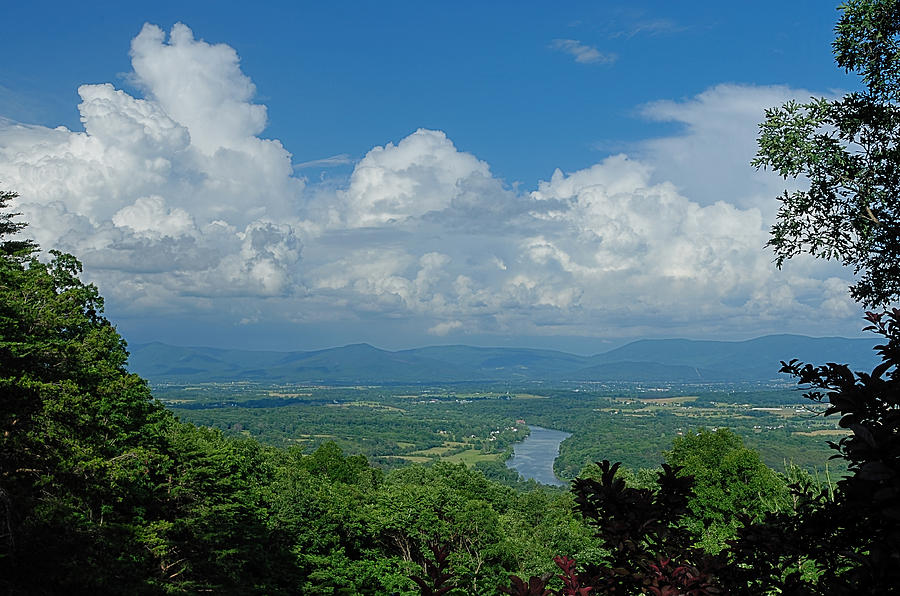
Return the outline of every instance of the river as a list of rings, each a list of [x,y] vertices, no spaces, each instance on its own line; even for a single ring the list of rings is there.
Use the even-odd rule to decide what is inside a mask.
[[[514,445],[514,454],[507,462],[507,466],[516,470],[527,479],[533,479],[544,484],[562,486],[566,484],[558,479],[553,472],[553,463],[559,453],[559,447],[561,442],[571,435],[571,433],[529,425],[530,434],[525,440]]]

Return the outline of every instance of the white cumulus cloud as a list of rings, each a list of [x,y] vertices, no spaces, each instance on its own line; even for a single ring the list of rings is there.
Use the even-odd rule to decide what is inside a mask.
[[[489,179],[490,173],[488,165],[470,154],[459,152],[442,131],[419,129],[395,145],[391,142],[382,147],[375,147],[356,165],[351,176],[349,188],[339,194],[341,211],[338,215],[340,223],[352,227],[375,226],[419,216],[446,208],[463,195],[466,183],[474,179]]]
[[[164,32],[156,26],[146,25],[132,42],[131,51],[135,82],[170,116],[189,130],[193,146],[208,154],[224,149],[241,149],[266,143],[255,137],[264,130],[267,118],[265,106],[251,103],[256,91],[251,80],[241,72],[238,56],[234,49],[224,44],[211,45],[195,39],[191,30],[179,22],[173,27],[167,40]]]
[[[133,41],[131,82],[143,93],[139,98],[109,84],[80,86],[82,131],[34,126],[0,119],[0,184],[21,194],[20,204],[33,236],[45,247],[72,251],[84,260],[88,274],[124,313],[190,318],[200,313],[238,326],[297,321],[327,325],[335,321],[417,321],[421,337],[468,334],[620,336],[797,330],[824,317],[843,322],[856,316],[840,273],[806,259],[777,272],[764,248],[779,181],[751,171],[754,130],[764,108],[807,92],[778,87],[718,86],[686,100],[659,102],[642,107],[643,116],[684,125],[680,133],[640,144],[630,155],[612,155],[591,167],[572,172],[555,171],[532,192],[515,191],[493,175],[488,163],[460,149],[442,131],[419,129],[396,142],[382,140],[357,162],[343,185],[309,185],[294,174],[290,154],[277,140],[263,139],[267,108],[254,102],[255,88],[232,47],[200,41],[181,23],[168,33],[147,24]],[[557,48],[584,62],[613,60],[574,40],[558,40]],[[311,164],[348,163],[351,158],[340,155]]]
[[[749,165],[757,150],[758,126],[765,108],[780,105],[789,100],[804,102],[817,93],[783,86],[763,86],[720,84],[704,91],[693,97],[681,100],[660,100],[640,107],[640,114],[650,120],[680,124],[682,128],[676,135],[645,141],[637,152],[640,158],[654,164],[654,179],[673,182],[683,192],[704,204],[724,200],[743,207],[759,207],[773,214],[778,204],[773,199],[785,186],[785,180],[765,172],[758,172]]]
[[[7,121],[0,122],[0,181],[21,195],[20,206],[31,226],[30,231],[45,247],[58,247],[81,255],[91,273],[112,280],[127,271],[166,290],[165,301],[173,296],[272,295],[294,291],[300,259],[300,242],[295,233],[297,205],[305,184],[293,175],[289,153],[276,141],[258,138],[266,123],[266,107],[252,103],[254,85],[241,73],[236,52],[226,45],[211,45],[194,38],[190,29],[178,23],[168,37],[157,27],[146,24],[132,43],[132,80],[146,95],[138,99],[110,84],[82,85],[78,91],[82,101],[79,106],[84,132],[29,126]]]

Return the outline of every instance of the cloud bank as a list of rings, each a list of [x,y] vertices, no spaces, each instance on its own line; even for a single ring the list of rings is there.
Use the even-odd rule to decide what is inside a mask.
[[[492,174],[489,164],[457,148],[442,131],[421,129],[368,151],[341,187],[307,184],[280,141],[261,138],[266,126],[266,106],[254,103],[255,89],[232,47],[197,40],[189,28],[179,23],[168,33],[147,24],[132,42],[130,82],[143,94],[138,98],[108,84],[80,86],[82,132],[0,120],[0,186],[17,191],[31,234],[46,248],[56,247],[77,254],[120,316],[190,317],[212,313],[225,325],[296,323],[326,325],[333,321],[416,321],[421,337],[580,335],[605,336],[747,334],[747,330],[804,330],[803,325],[852,321],[857,311],[846,295],[847,280],[829,266],[803,260],[778,273],[764,248],[780,181],[752,171],[753,132],[763,108],[809,92],[775,87],[719,86],[682,102],[664,101],[642,107],[644,117],[681,123],[685,129],[673,137],[647,141],[630,154],[611,155],[588,169],[567,173],[557,170],[528,193],[514,190]],[[591,62],[593,55],[570,44],[559,48]],[[328,159],[345,164],[346,155]]]

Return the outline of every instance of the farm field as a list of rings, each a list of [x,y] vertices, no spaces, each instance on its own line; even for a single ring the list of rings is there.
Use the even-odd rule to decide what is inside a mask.
[[[719,388],[682,386],[550,387],[498,387],[266,386],[249,383],[207,384],[185,386],[154,386],[154,395],[186,421],[221,429],[227,435],[252,437],[275,446],[296,446],[308,453],[327,441],[335,441],[346,453],[365,455],[373,464],[389,469],[415,463],[443,461],[473,464],[504,461],[511,454],[513,444],[527,437],[529,423],[573,433],[562,445],[555,467],[558,477],[571,480],[588,464],[606,458],[633,468],[656,468],[675,437],[700,428],[731,428],[751,447],[759,451],[766,464],[780,472],[790,463],[821,474],[831,453],[825,441],[837,439],[844,432],[822,416],[824,406],[804,400],[798,392],[783,387]]]

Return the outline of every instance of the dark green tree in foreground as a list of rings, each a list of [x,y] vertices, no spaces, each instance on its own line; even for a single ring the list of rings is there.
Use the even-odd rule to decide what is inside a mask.
[[[833,48],[838,66],[861,77],[862,89],[837,100],[816,99],[806,104],[789,103],[769,111],[760,127],[759,152],[754,165],[773,169],[786,178],[807,178],[808,189],[785,194],[769,244],[775,249],[778,264],[800,253],[840,260],[860,275],[850,294],[866,306],[885,306],[900,297],[900,49],[900,3],[895,0],[851,0],[842,5]],[[848,464],[848,475],[839,482],[832,501],[808,486],[794,486],[799,510],[792,518],[773,513],[765,523],[746,526],[735,554],[742,570],[753,569],[752,585],[805,593],[890,593],[900,585],[900,381],[900,309],[867,314],[868,329],[882,336],[885,343],[876,347],[883,360],[871,373],[854,373],[846,366],[831,363],[818,367],[793,361],[783,364],[782,371],[795,375],[809,390],[805,397],[830,404],[825,415],[837,414],[850,435],[831,445]],[[779,545],[762,556],[763,543]],[[805,573],[788,563],[802,561]]]
[[[800,482],[792,486],[796,500],[795,511],[770,513],[760,522],[746,521],[731,545],[729,574],[721,576],[735,594],[894,594],[900,584],[900,308],[887,313],[868,313],[869,329],[882,336],[885,342],[876,347],[883,360],[871,373],[853,373],[847,366],[831,363],[819,367],[794,361],[784,364],[782,371],[795,375],[809,390],[804,397],[830,405],[824,415],[840,414],[840,425],[850,433],[832,446],[848,466],[848,474],[837,483],[832,498],[823,488]]]
[[[900,297],[900,43],[900,3],[895,0],[851,0],[842,5],[833,48],[837,66],[860,76],[863,89],[836,100],[815,99],[805,105],[792,102],[768,111],[761,126],[756,167],[772,168],[786,178],[806,178],[808,189],[785,194],[769,244],[774,248],[778,265],[800,253],[841,261],[859,275],[850,295],[867,306],[885,306]],[[851,434],[831,445],[848,465],[848,474],[838,484],[832,498],[817,487],[801,483],[794,485],[795,513],[771,513],[761,523],[746,522],[732,546],[732,567],[727,579],[733,593],[856,594],[894,593],[900,583],[900,370],[900,309],[880,313],[867,313],[868,329],[882,336],[884,343],[876,347],[883,361],[871,373],[853,372],[845,365],[831,363],[818,367],[793,361],[783,364],[782,372],[793,374],[808,391],[806,398],[830,404],[824,415],[841,415],[840,425]]]
[[[0,493],[0,593],[18,594],[194,592],[204,590],[252,593],[265,584],[267,593],[284,593],[284,584],[294,584],[290,547],[275,528],[266,527],[264,485],[267,458],[259,444],[224,440],[220,433],[183,424],[154,401],[144,380],[126,370],[126,344],[103,314],[103,301],[95,286],[80,281],[81,265],[74,256],[52,251],[48,262],[37,259],[37,246],[13,236],[23,228],[6,209],[15,193],[0,193]]]
[[[694,478],[680,473],[682,469],[664,464],[654,480],[652,487],[640,488],[628,486],[619,471],[621,466],[605,460],[598,463],[590,477],[576,478],[573,485],[577,509],[594,532],[603,555],[592,563],[576,566],[577,561],[565,556],[557,556],[554,561],[562,573],[556,576],[563,584],[561,589],[551,590],[551,574],[530,577],[528,581],[512,575],[509,585],[501,587],[501,591],[514,596],[533,596],[607,594],[652,594],[656,596],[709,596],[722,594],[715,575],[722,563],[698,546],[698,537],[693,524],[688,523],[692,517],[688,504],[693,495]]]
[[[49,263],[37,261],[33,243],[8,238],[23,227],[6,214],[2,218],[0,253],[0,522],[0,562],[6,579],[22,572],[25,564],[37,579],[43,577],[42,561],[56,561],[52,576],[80,585],[94,564],[104,564],[107,577],[127,576],[140,553],[122,552],[134,508],[153,490],[146,473],[157,463],[154,454],[166,415],[153,403],[144,380],[125,371],[126,354],[123,341],[102,314],[103,302],[94,286],[79,281],[80,264],[70,255],[53,252]],[[0,209],[15,195],[5,192],[0,199]]]
[[[693,494],[688,503],[691,515],[685,522],[700,539],[701,547],[710,552],[718,552],[724,548],[726,540],[734,537],[740,523],[738,513],[755,520],[769,512],[787,509],[789,504],[786,483],[776,472],[763,463],[758,452],[745,447],[742,438],[728,429],[720,428],[715,430],[700,429],[675,438],[671,449],[665,453],[667,463],[680,469],[682,474],[694,478]]]
[[[900,4],[894,0],[850,0],[841,6],[843,13],[835,28],[834,55],[839,67],[860,76],[864,88],[838,99],[815,98],[807,103],[790,102],[766,111],[766,119],[760,126],[759,151],[753,165],[772,169],[787,179],[806,179],[808,188],[782,194],[778,216],[769,243],[774,249],[779,268],[787,259],[802,253],[828,259],[835,259],[853,268],[860,277],[851,288],[852,297],[867,306],[883,306],[900,295],[900,103]]]

